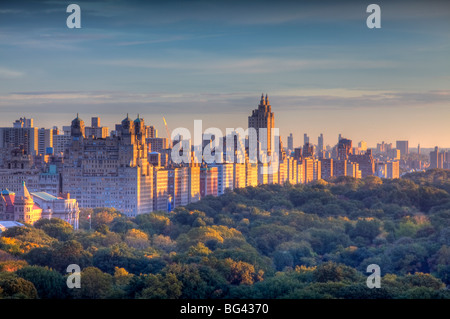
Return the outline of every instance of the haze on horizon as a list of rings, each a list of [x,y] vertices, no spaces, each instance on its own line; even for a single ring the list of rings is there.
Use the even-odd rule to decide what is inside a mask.
[[[268,94],[283,141],[292,131],[296,145],[301,145],[306,132],[314,144],[319,134],[324,133],[325,144],[335,145],[339,133],[357,143],[363,139],[371,148],[383,141],[395,144],[395,140],[409,140],[410,147],[450,147],[450,136],[447,131],[450,107],[450,3],[443,1],[372,1],[380,5],[382,12],[382,29],[366,28],[367,4],[360,1],[197,1],[76,1],[68,2],[20,0],[0,3],[0,126],[9,126],[20,117],[34,118],[36,127],[68,126],[78,112],[88,126],[91,116],[100,116],[104,125],[112,129],[129,113],[133,117],[139,113],[147,123],[158,128],[160,136],[165,136],[162,116],[166,118],[170,128],[183,127],[192,128],[195,119],[202,119],[205,127],[247,127],[247,118],[257,106],[261,93]],[[71,3],[79,3],[82,13],[82,29],[66,28],[66,6]]]

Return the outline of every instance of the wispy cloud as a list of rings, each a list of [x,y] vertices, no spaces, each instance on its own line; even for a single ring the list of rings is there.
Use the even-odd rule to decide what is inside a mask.
[[[3,79],[13,79],[22,77],[24,74],[23,72],[6,68],[0,67],[0,78]]]
[[[329,59],[290,59],[265,57],[251,58],[223,58],[219,57],[211,58],[199,53],[199,57],[186,58],[180,62],[175,59],[167,60],[150,60],[138,60],[124,59],[93,61],[93,63],[119,67],[134,68],[155,69],[189,70],[194,72],[219,73],[256,74],[288,72],[302,70],[330,70],[369,69],[392,68],[396,66],[396,63],[389,61],[358,61],[346,59],[339,60]]]

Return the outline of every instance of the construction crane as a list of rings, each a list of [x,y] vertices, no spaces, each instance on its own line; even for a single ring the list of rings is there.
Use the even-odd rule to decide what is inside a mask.
[[[171,150],[172,146],[172,142],[171,137],[166,121],[164,117],[163,118],[163,119],[166,131],[169,141],[169,147]]]

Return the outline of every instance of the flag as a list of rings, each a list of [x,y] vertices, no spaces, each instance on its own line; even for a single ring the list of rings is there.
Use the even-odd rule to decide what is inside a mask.
[[[89,214],[87,218],[88,219],[90,219],[91,215]]]

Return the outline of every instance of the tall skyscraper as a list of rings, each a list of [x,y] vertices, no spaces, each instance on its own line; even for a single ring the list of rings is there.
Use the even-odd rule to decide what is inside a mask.
[[[318,147],[317,151],[320,152],[322,152],[324,149],[324,141],[323,134],[321,133],[318,138]]]
[[[304,144],[308,143],[309,145],[310,140],[308,135],[306,134],[308,133],[304,133]]]
[[[289,151],[293,151],[294,150],[293,141],[293,135],[291,132],[287,139],[288,149]]]
[[[257,138],[258,142],[262,145],[261,149],[264,151],[267,150],[267,154],[270,155],[272,154],[272,135],[273,135],[272,131],[274,127],[274,114],[271,110],[271,107],[267,93],[265,99],[263,93],[257,109],[252,111],[252,115],[248,117],[248,128],[256,128]],[[260,134],[259,129],[267,129],[266,134]],[[258,155],[259,157],[259,150]]]

